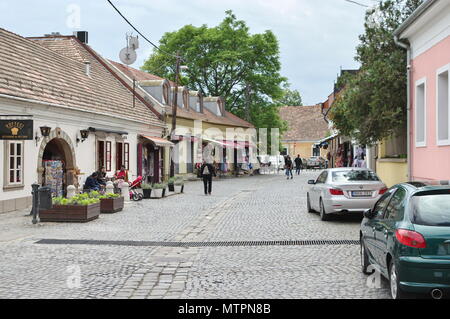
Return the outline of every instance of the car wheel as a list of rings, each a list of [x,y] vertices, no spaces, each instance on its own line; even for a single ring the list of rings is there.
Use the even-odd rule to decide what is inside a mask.
[[[310,200],[309,193],[307,193],[307,212],[309,213],[313,213],[314,211],[314,209],[313,211],[310,204]]]
[[[392,299],[401,299],[405,298],[405,294],[401,289],[399,285],[399,279],[397,270],[395,264],[394,260],[391,260],[389,268],[389,277],[390,291]]]
[[[322,199],[320,199],[320,216],[322,221],[327,221],[329,220],[329,216],[330,215],[326,214]]]
[[[363,238],[361,238],[360,245],[361,264],[361,268],[363,273],[368,275],[373,273],[374,271],[375,270],[369,271],[368,268],[370,266],[369,261],[364,242],[363,243]]]

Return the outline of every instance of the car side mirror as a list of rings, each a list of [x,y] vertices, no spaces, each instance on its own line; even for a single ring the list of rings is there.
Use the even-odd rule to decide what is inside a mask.
[[[308,180],[308,184],[315,185],[316,183],[316,181],[314,180]]]
[[[374,218],[374,214],[372,210],[370,209],[366,209],[368,210],[364,211],[364,217],[369,218],[367,219],[372,219]]]

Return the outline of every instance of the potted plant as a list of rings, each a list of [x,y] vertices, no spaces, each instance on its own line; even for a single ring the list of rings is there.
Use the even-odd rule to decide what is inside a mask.
[[[174,186],[174,191],[177,193],[183,193],[184,189],[184,179],[181,177],[179,177],[175,179]]]
[[[61,197],[55,197],[52,201],[52,208],[40,211],[39,214],[40,220],[44,222],[87,222],[98,218],[100,213],[100,199],[97,197],[91,197],[86,192],[75,196],[69,199]]]
[[[151,197],[152,186],[151,185],[146,183],[142,183],[141,186],[141,187],[143,191],[143,198],[146,199],[150,199]]]
[[[156,183],[152,185],[152,198],[161,198],[165,197],[165,194],[167,186],[166,184],[162,183],[160,184]]]
[[[100,207],[101,213],[115,213],[123,210],[124,206],[124,197],[117,194],[111,193],[110,193],[103,195],[99,196],[100,202]]]
[[[168,179],[168,190],[171,192],[175,192],[175,188],[174,186],[176,179],[175,177],[172,177]]]

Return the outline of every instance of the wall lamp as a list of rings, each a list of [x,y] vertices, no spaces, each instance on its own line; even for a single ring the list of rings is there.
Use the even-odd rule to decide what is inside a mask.
[[[89,134],[89,130],[80,130],[81,140],[77,135],[76,141],[78,145],[79,142],[83,142],[88,138]]]
[[[48,137],[50,135],[51,129],[51,128],[47,126],[43,126],[41,127],[40,128],[41,136],[37,135],[39,134],[37,132],[35,136],[36,145],[37,147],[38,143],[42,137]]]

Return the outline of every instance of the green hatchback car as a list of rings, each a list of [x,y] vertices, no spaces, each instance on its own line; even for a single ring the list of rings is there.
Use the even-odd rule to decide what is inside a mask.
[[[419,293],[429,294],[434,300],[449,296],[450,290],[450,186],[428,186],[424,184],[415,182],[396,185],[389,189],[378,201],[373,208],[365,211],[360,230],[361,256],[362,271],[367,274],[372,273],[376,270],[389,280],[392,299],[406,298],[408,293]]]

